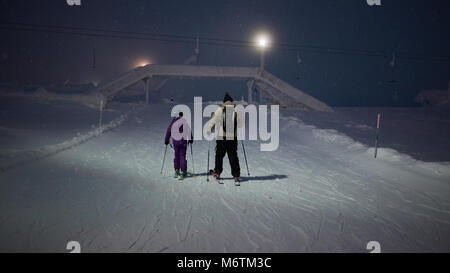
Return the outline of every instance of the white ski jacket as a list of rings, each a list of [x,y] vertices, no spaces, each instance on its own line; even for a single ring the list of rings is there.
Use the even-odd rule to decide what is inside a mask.
[[[232,140],[237,138],[237,129],[242,128],[245,124],[244,114],[242,112],[235,108],[236,106],[232,101],[226,101],[221,107],[217,109],[210,120],[208,124],[208,129],[207,131],[208,135],[211,134],[212,129],[215,128],[218,130],[217,139],[222,140],[220,139]],[[229,115],[232,116],[232,122],[228,122],[225,118]],[[224,117],[227,124],[225,130],[223,129],[224,124]]]

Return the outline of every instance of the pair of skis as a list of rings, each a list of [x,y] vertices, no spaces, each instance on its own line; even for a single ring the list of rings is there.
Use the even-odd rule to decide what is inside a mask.
[[[210,153],[211,141],[209,141],[208,146],[207,165],[207,182],[209,182],[209,176],[211,171],[210,168]],[[247,170],[248,176],[250,176],[250,172],[249,171],[245,148],[243,140],[241,140],[242,145],[243,149],[246,166]],[[190,144],[190,146],[192,162],[193,170],[192,175],[195,179],[195,168],[193,154],[192,144]],[[169,145],[166,145],[164,153],[162,166],[161,169],[160,174],[162,174],[164,166],[167,150],[167,146]],[[238,182],[236,181],[235,181],[236,183]]]
[[[209,177],[210,173],[213,173],[209,166],[210,151],[211,141],[209,141],[208,148],[207,165],[207,182],[209,182]],[[248,176],[250,176],[246,154],[245,148],[243,140],[241,140],[242,145],[244,154],[245,161],[247,170]],[[235,182],[237,183],[236,180]]]
[[[219,176],[214,176],[218,183],[220,184],[224,184],[223,180],[224,179]],[[240,179],[235,177],[234,180],[236,186],[240,186],[241,179],[240,181]],[[209,176],[209,174],[214,174],[214,169],[213,171],[212,169],[208,171],[207,174]],[[209,181],[209,177],[208,179],[207,181]]]

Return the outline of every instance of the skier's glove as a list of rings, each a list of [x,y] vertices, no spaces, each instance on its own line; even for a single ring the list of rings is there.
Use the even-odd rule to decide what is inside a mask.
[[[190,141],[189,139],[189,144],[191,144],[192,145],[194,141],[191,139]]]
[[[165,145],[168,145],[169,143],[169,141],[167,139],[165,142]]]

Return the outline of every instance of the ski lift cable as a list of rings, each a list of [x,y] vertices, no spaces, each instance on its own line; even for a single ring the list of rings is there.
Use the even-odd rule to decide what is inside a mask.
[[[208,41],[212,41],[228,43],[237,44],[248,46],[254,46],[255,42],[231,39],[225,39],[205,37],[182,35],[178,35],[159,33],[142,32],[130,31],[126,31],[106,29],[97,28],[77,27],[69,26],[47,25],[26,23],[6,21],[0,21],[0,24],[13,25],[33,27],[46,28],[51,28],[87,31],[94,32],[101,32],[121,34],[128,35],[140,35],[158,37],[163,37],[179,39],[186,40],[199,39]],[[386,51],[374,50],[369,50],[350,48],[333,48],[325,46],[309,45],[302,44],[304,45],[285,43],[272,43],[271,45],[274,47],[293,48],[317,49],[337,51],[348,51],[362,53],[367,53],[374,54],[377,56],[382,55],[387,57],[390,53]],[[450,59],[450,56],[445,56],[445,57]]]
[[[162,34],[158,34],[142,32],[131,32],[93,28],[70,27],[62,26],[43,25],[20,23],[4,22],[0,22],[0,28],[0,29],[45,32],[59,34],[79,35],[84,36],[127,39],[148,40],[166,42],[189,43],[194,39],[199,39],[206,40],[202,43],[208,45],[236,47],[253,47],[255,43],[247,41],[232,40],[190,36]],[[336,48],[319,46],[274,43],[273,47],[281,47],[289,51],[301,49],[308,52],[333,54],[366,56],[381,57],[387,57],[391,55],[383,51],[376,51],[357,49],[352,49]],[[400,59],[419,60],[445,61],[450,62],[450,56],[445,56],[433,57],[422,55],[408,56],[405,52],[396,57]],[[9,26],[2,26],[1,24],[5,24]]]
[[[17,30],[31,30],[54,33],[63,34],[71,34],[89,36],[93,36],[113,38],[125,38],[144,40],[150,40],[166,42],[188,42],[183,40],[188,38],[192,40],[192,36],[175,36],[171,39],[164,39],[157,37],[146,37],[148,38],[133,36],[129,36],[129,34],[133,34],[133,32],[128,33],[121,31],[115,31],[113,32],[126,33],[126,36],[117,35],[108,35],[100,33],[72,32],[64,31],[64,33],[57,31],[49,29],[42,30],[40,25],[36,25],[36,27],[30,28],[14,28]],[[354,55],[361,55],[379,57],[387,56],[387,54],[380,51],[357,50],[349,51],[348,49],[334,48],[318,47],[298,45],[297,44],[296,48],[288,48],[288,50],[298,50],[298,48],[307,48],[303,50],[312,52],[333,54]],[[227,43],[211,42],[213,40],[222,40],[218,39],[204,38],[210,40],[209,42],[205,42],[205,44],[222,46],[241,47],[248,47],[251,43],[246,41],[247,45],[242,44],[229,44],[228,42],[235,41],[233,40],[227,40],[226,39]],[[425,59],[426,56],[416,57],[410,57],[401,55],[402,59],[418,60]],[[450,61],[450,59],[434,58],[430,60],[437,61]],[[170,36],[172,35],[159,34],[157,35],[162,36]],[[135,34],[139,34],[139,32],[134,32]],[[99,31],[99,29],[95,29],[95,31]],[[64,27],[59,26],[60,29]],[[295,45],[289,45],[292,47]],[[79,29],[77,28],[72,28],[73,29]]]

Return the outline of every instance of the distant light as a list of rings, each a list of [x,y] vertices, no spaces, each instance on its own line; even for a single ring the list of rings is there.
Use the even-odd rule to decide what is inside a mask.
[[[268,43],[267,40],[268,39],[264,37],[260,37],[258,40],[258,46],[262,48],[266,48]]]
[[[255,46],[262,49],[268,48],[270,45],[270,40],[271,40],[269,35],[265,32],[259,32],[254,36]]]
[[[135,64],[134,66],[135,68],[147,66],[147,65],[151,64],[151,62],[147,60],[138,60]]]
[[[139,64],[138,63],[138,67],[143,67],[149,64],[149,63],[144,62]]]

